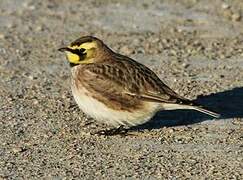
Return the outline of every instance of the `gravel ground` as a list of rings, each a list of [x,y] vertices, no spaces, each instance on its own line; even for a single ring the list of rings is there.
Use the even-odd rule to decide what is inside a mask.
[[[243,179],[243,64],[243,0],[197,0],[125,1],[111,0],[84,1],[72,0],[68,1],[60,0],[0,0],[0,157],[0,179],[161,179]],[[193,99],[221,113],[223,118],[216,120],[197,112],[189,111],[170,111],[158,113],[155,118],[145,125],[133,129],[128,136],[123,137],[119,136],[108,137],[91,135],[92,132],[106,128],[85,115],[79,110],[72,97],[70,90],[70,71],[68,63],[62,54],[58,53],[57,49],[82,35],[94,35],[102,39],[116,51],[134,58],[150,67],[173,89],[180,94],[188,98]]]

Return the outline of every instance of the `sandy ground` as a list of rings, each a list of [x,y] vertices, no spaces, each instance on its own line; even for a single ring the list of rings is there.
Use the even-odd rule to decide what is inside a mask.
[[[127,1],[110,0],[84,1],[72,0],[68,1],[60,0],[0,0],[0,179],[160,179],[243,179],[243,35],[243,0],[219,0],[201,0]],[[152,120],[148,123],[135,129],[126,137],[117,136],[109,137],[91,135],[92,132],[106,128],[85,115],[77,108],[70,91],[70,69],[65,57],[56,50],[82,35],[94,35],[104,40],[113,50],[129,56],[145,64],[155,71],[170,87],[183,96],[192,99],[221,113],[223,118],[216,120],[197,112],[189,111],[173,111],[161,112]]]

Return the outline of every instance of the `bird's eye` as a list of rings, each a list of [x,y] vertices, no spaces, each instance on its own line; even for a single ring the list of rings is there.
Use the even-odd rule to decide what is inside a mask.
[[[80,48],[79,51],[80,54],[84,54],[82,53],[86,51],[85,50],[84,48]]]

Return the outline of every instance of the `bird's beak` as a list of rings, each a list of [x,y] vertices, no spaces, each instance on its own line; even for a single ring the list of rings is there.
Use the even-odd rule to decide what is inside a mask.
[[[63,52],[71,50],[67,47],[61,47],[63,48],[59,48],[58,51]]]

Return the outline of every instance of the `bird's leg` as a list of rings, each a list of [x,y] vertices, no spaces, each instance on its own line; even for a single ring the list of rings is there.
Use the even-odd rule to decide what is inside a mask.
[[[102,130],[95,133],[95,134],[108,136],[121,135],[126,135],[128,131],[128,129],[127,129],[122,125],[117,128],[110,129],[106,130]]]

